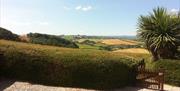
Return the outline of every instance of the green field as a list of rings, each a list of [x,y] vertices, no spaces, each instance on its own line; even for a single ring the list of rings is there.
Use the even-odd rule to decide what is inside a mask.
[[[79,48],[82,49],[91,49],[100,50],[113,51],[122,49],[135,48],[142,48],[143,44],[137,41],[131,40],[129,40],[125,39],[127,40],[121,39],[89,39],[81,38],[83,39],[78,39],[76,40],[76,44],[78,44]],[[109,45],[108,43],[113,43]]]
[[[83,41],[88,40],[96,42],[99,42],[103,40],[104,39],[85,39],[81,38],[83,39],[78,39],[78,42],[82,42]]]
[[[78,44],[79,48],[82,49],[92,49],[99,50],[99,46],[95,46],[83,44]]]

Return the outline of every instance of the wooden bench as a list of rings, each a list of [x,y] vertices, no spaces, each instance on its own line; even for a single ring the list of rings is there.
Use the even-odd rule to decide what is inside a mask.
[[[159,89],[157,90],[163,91],[164,87],[163,88],[164,82],[164,70],[160,69],[162,70],[153,70],[145,69],[145,66],[144,59],[140,61],[138,66],[137,68],[138,74],[136,78],[138,83],[137,85],[144,86],[148,88],[155,89]]]

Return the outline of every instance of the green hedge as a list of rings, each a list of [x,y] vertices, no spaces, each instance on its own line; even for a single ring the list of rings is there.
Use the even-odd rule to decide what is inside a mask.
[[[4,41],[0,41],[1,42],[0,46],[0,50],[4,52],[4,58],[6,59],[0,62],[4,62],[0,65],[1,69],[1,73],[5,76],[15,78],[21,80],[27,81],[44,84],[47,85],[66,86],[73,87],[92,88],[97,89],[110,89],[123,87],[125,86],[134,84],[136,75],[136,71],[134,69],[136,63],[133,59],[123,58],[118,55],[109,52],[93,50],[72,49],[66,48],[62,48],[47,46],[35,45],[23,43],[19,43],[11,42],[1,43]]]
[[[180,60],[171,60],[165,59],[167,60],[160,60],[156,62],[155,63],[154,67],[157,68],[161,68],[165,69],[165,73],[166,71],[165,76],[165,82],[172,85],[180,86]]]

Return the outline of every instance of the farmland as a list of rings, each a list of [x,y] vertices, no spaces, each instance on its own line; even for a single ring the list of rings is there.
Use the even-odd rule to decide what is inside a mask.
[[[16,44],[18,48],[19,46],[17,45],[21,45],[22,48],[30,48],[41,49],[42,46],[46,48],[44,49],[60,50],[58,49],[63,50],[65,50],[72,51],[72,53],[75,52],[80,52],[84,53],[82,52],[87,53],[85,52],[91,53],[96,52],[96,53],[100,52],[109,53],[113,55],[122,56],[133,58],[137,59],[135,58],[137,57],[138,59],[138,56],[144,55],[149,55],[149,52],[148,54],[147,50],[140,48],[133,48],[121,49],[114,51],[110,51],[100,50],[98,49],[100,44],[101,46],[105,44],[99,43],[98,45],[98,41],[95,45],[95,46],[84,44],[77,44],[81,47],[79,49],[69,48],[62,47],[50,46],[46,45],[34,44],[25,43],[17,42],[12,41],[0,40],[0,43],[1,47],[5,45],[7,45],[16,46]],[[134,53],[132,52],[136,51],[136,53]],[[141,52],[137,52],[137,50],[139,51]],[[133,55],[136,54],[137,56]],[[65,51],[63,52],[66,53]],[[69,53],[68,51],[67,53]],[[2,49],[1,50],[2,52]]]
[[[123,49],[114,51],[114,52],[125,53],[133,53],[137,54],[140,53],[145,54],[149,54],[149,51],[147,49],[141,48],[129,48],[127,49]]]
[[[131,40],[124,40],[120,39],[122,40],[118,39],[104,39],[106,40],[102,40],[101,42],[108,45],[137,45],[139,42]]]
[[[99,39],[94,39],[96,38],[91,39],[81,38],[83,39],[78,39],[75,41],[78,45],[80,49],[92,49],[99,50],[114,51],[123,49],[134,48],[141,48],[143,47],[143,43],[142,43],[138,41],[136,41],[132,39],[101,39],[103,38]]]

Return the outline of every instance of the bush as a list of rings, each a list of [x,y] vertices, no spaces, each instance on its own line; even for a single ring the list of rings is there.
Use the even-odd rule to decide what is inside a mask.
[[[37,44],[50,45],[63,47],[78,48],[79,48],[78,45],[77,45],[73,42],[70,41],[62,38],[58,36],[45,34],[35,33],[30,33],[26,35],[30,38],[30,42],[33,43]]]
[[[74,87],[78,87],[98,89],[108,89],[124,87],[124,86],[131,85],[135,82],[136,72],[134,69],[136,63],[134,60],[126,58],[120,57],[119,55],[108,52],[95,50],[88,50],[76,49],[62,48],[47,46],[27,44],[23,43],[11,42],[3,41],[1,39],[0,50],[4,52],[4,56],[5,60],[3,62],[0,67],[1,68],[1,72],[3,75],[21,80],[29,81],[37,83],[41,83],[47,85],[65,86]]]
[[[109,51],[113,51],[113,48],[109,46],[99,46],[99,50],[104,50]]]
[[[141,48],[141,45],[107,45],[105,46],[99,46],[99,50],[102,50],[113,51],[121,49],[135,48]]]
[[[10,31],[6,29],[0,27],[0,39],[13,40],[20,40],[18,38],[19,36],[15,34],[14,34]]]
[[[90,45],[92,46],[96,44],[96,42],[89,40],[85,40],[79,43],[83,44]]]
[[[156,62],[155,63],[154,68],[157,68],[155,69],[160,68],[166,69],[165,70],[165,83],[167,83],[173,85],[180,86],[180,60],[171,60],[165,59],[167,60],[160,60]]]

